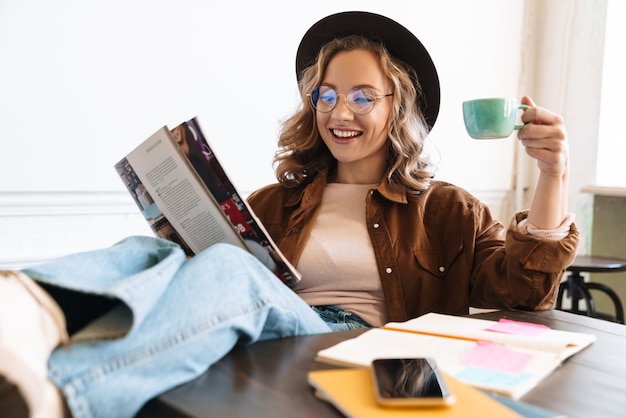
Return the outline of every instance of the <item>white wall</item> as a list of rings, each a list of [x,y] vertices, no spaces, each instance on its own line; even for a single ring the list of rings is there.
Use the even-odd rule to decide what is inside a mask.
[[[438,67],[442,88],[442,104],[439,119],[430,137],[434,158],[440,167],[437,176],[467,188],[497,207],[510,189],[516,139],[474,142],[464,133],[460,102],[472,97],[517,96],[523,67],[526,6],[525,1],[473,0],[355,1],[315,2],[315,7],[290,0],[209,2],[198,0],[111,0],[104,2],[25,0],[1,0],[0,5],[0,238],[0,265],[15,266],[71,252],[105,246],[133,233],[151,234],[111,167],[129,150],[162,125],[172,125],[196,115],[237,186],[244,194],[274,180],[271,164],[279,120],[290,113],[298,101],[294,71],[295,52],[301,36],[310,25],[328,13],[356,9],[378,12],[402,22],[424,42]],[[268,96],[248,107],[242,100],[268,90]]]
[[[624,127],[622,103],[626,94],[626,58],[624,54],[624,41],[626,37],[626,26],[624,22],[626,15],[626,3],[622,0],[608,0],[606,26],[606,40],[602,79],[602,99],[599,130],[598,161],[603,162],[597,166],[597,178],[593,184],[606,187],[626,187],[626,164],[624,164],[624,155],[626,155],[626,136]]]

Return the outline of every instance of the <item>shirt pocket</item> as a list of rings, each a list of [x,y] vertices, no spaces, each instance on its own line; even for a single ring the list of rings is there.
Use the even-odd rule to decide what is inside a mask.
[[[443,280],[453,269],[454,264],[459,258],[463,248],[463,244],[460,240],[456,243],[448,241],[445,246],[439,250],[435,250],[432,248],[413,248],[413,254],[419,269],[429,275]]]

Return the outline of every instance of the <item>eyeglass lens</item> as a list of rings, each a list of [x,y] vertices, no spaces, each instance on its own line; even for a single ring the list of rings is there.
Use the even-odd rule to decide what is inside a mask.
[[[377,97],[371,89],[358,87],[352,89],[345,95],[347,107],[356,114],[364,114],[369,112],[373,109]],[[314,108],[321,112],[326,113],[332,111],[337,104],[339,94],[332,88],[325,86],[320,86],[313,90],[310,96]]]

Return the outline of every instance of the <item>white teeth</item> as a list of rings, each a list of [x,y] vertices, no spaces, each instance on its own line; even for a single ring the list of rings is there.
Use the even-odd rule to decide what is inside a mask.
[[[345,138],[354,137],[360,135],[361,133],[357,131],[345,131],[333,129],[332,131],[335,136]]]

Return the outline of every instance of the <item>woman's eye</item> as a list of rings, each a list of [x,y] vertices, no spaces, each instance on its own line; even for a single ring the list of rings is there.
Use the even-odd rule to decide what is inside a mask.
[[[324,95],[320,96],[320,98],[321,101],[327,104],[331,104],[335,102],[336,100],[336,96],[334,95]]]
[[[373,100],[369,98],[364,96],[358,96],[360,97],[353,98],[352,101],[357,104],[366,104],[372,101]]]

